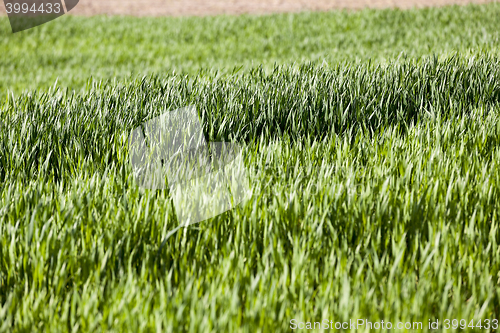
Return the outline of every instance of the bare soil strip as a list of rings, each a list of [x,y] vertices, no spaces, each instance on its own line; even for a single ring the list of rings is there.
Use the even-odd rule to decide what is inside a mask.
[[[356,10],[367,8],[399,8],[404,9],[458,4],[463,5],[471,3],[484,4],[493,0],[372,0],[138,0],[80,0],[79,4],[71,13],[78,15],[96,15],[100,14],[115,15],[148,16],[199,16],[225,14],[260,14],[307,11],[323,11],[343,9]],[[0,13],[5,13],[4,3],[0,0]]]

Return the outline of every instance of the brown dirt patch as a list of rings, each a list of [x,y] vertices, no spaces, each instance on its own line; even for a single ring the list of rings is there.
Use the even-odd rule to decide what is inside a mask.
[[[366,8],[400,8],[404,9],[416,7],[442,6],[456,4],[464,5],[470,3],[477,3],[481,4],[491,2],[492,0],[377,0],[138,0],[80,0],[79,5],[71,12],[77,15],[93,15],[100,14],[146,16],[175,16],[231,14],[241,14],[245,13],[260,14],[284,12],[315,11],[322,11],[340,9],[347,9],[356,10]],[[5,12],[3,1],[0,1],[0,13]]]

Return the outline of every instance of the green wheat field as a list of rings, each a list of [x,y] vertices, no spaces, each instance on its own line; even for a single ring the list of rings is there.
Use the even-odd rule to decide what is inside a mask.
[[[0,332],[292,332],[290,322],[367,320],[424,323],[421,332],[429,332],[428,321],[439,320],[441,333],[445,319],[466,320],[467,326],[445,331],[493,332],[500,310],[500,3],[412,10],[374,10],[247,16],[220,16],[200,18],[65,17],[34,29],[11,35],[6,16],[0,19]],[[129,132],[162,113],[195,104],[208,141],[231,141],[242,145],[253,194],[250,200],[213,219],[182,229],[164,242],[167,233],[179,226],[168,191],[139,189],[132,175],[126,146]],[[476,326],[489,320],[489,328]],[[359,328],[359,332],[384,331]]]

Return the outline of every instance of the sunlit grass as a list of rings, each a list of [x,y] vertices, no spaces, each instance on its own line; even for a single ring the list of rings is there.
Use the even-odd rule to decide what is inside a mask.
[[[256,69],[232,75],[171,75],[153,76],[121,83],[89,82],[87,92],[78,94],[62,89],[9,97],[0,110],[0,331],[240,331],[250,332],[289,331],[290,320],[308,321],[361,319],[392,321],[422,321],[424,329],[429,319],[492,319],[500,312],[498,206],[500,199],[500,68],[498,58],[484,54],[472,57],[458,55],[440,61],[434,58],[403,60],[391,65],[357,64],[326,67],[311,65],[277,67],[271,70]],[[126,137],[135,126],[164,112],[192,104],[196,105],[209,141],[231,140],[243,144],[253,192],[252,199],[219,217],[179,231],[160,247],[165,235],[178,225],[168,192],[140,190],[133,181],[127,161]]]

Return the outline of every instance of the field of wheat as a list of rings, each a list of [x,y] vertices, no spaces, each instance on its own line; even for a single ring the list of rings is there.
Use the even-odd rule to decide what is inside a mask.
[[[499,229],[500,175],[500,4],[402,10],[282,14],[263,16],[221,16],[197,18],[65,17],[40,27],[0,40],[0,310],[0,332],[129,332],[232,331],[252,332],[291,331],[291,322],[358,320],[424,323],[421,331],[428,332],[428,320],[467,320],[461,331],[493,331],[500,312],[500,236]],[[141,189],[132,176],[127,142],[130,131],[156,116],[194,104],[208,141],[237,142],[242,148],[252,193],[250,199],[224,214],[166,235],[179,226],[169,191]],[[7,28],[7,20],[0,17],[0,26]]]

